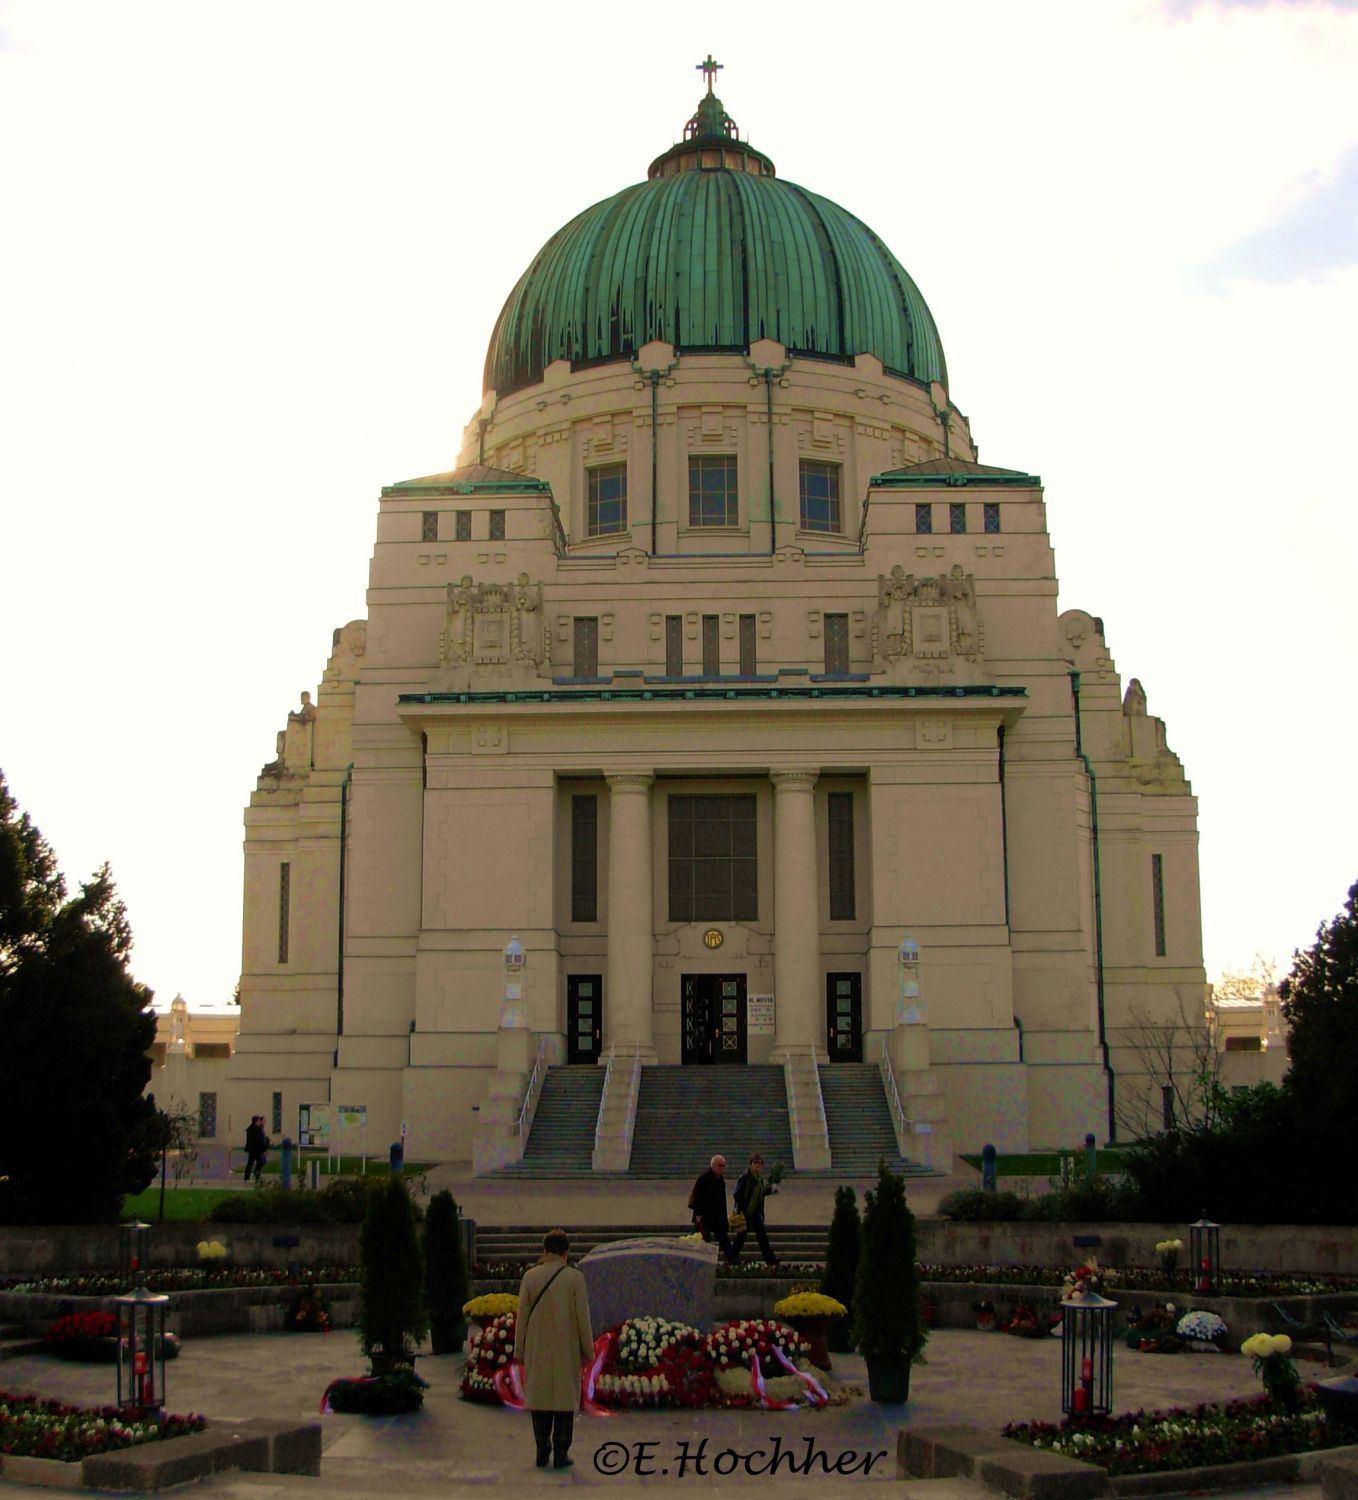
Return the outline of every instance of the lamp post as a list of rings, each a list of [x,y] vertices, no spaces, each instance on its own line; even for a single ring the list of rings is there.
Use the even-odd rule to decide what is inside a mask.
[[[140,1284],[128,1293],[114,1299],[118,1319],[116,1404],[120,1409],[139,1408],[158,1410],[164,1406],[165,1319],[169,1296],[150,1292]]]
[[[1190,1242],[1190,1254],[1194,1289],[1201,1293],[1218,1293],[1220,1288],[1220,1225],[1208,1219],[1204,1213],[1200,1220],[1189,1226]]]
[[[1061,1400],[1063,1413],[1078,1416],[1111,1414],[1112,1392],[1112,1313],[1117,1303],[1087,1289],[1074,1292],[1062,1302],[1062,1357]]]
[[[135,1219],[120,1225],[119,1275],[121,1283],[129,1289],[143,1280],[148,1263],[149,1241],[152,1225]]]
[[[921,1024],[925,1019],[920,972],[919,944],[908,932],[902,939],[897,953],[899,989],[896,1021],[898,1025]]]
[[[499,1020],[501,1028],[523,1028],[527,1024],[523,1006],[523,977],[527,961],[525,951],[517,935],[512,935],[503,952],[503,986]]]

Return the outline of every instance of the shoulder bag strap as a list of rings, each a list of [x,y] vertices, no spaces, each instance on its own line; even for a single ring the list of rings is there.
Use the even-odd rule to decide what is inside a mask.
[[[525,1334],[533,1313],[554,1281],[566,1267],[563,1265],[558,1268],[548,1280],[538,1297],[529,1309],[524,1325]]]

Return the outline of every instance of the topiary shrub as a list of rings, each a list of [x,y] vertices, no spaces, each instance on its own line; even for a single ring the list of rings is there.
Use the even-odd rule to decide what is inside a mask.
[[[861,1223],[855,1190],[850,1186],[842,1186],[836,1189],[834,1211],[827,1238],[825,1269],[820,1285],[820,1291],[844,1304],[846,1308],[852,1307],[860,1253]],[[853,1349],[851,1324],[848,1316],[832,1320],[826,1332],[826,1346],[831,1352],[848,1353]]]
[[[920,1280],[916,1249],[914,1218],[907,1205],[904,1179],[892,1173],[884,1163],[880,1166],[877,1187],[866,1194],[860,1253],[854,1300],[854,1325],[856,1342],[868,1363],[870,1394],[877,1401],[900,1402],[908,1398],[909,1367],[922,1359],[927,1337],[922,1315]]]
[[[370,1197],[360,1236],[360,1298],[358,1323],[362,1349],[371,1362],[374,1375],[380,1375],[396,1366],[410,1363],[428,1328],[422,1260],[417,1234],[415,1210],[402,1177],[388,1177]]]
[[[465,1333],[466,1324],[462,1309],[468,1295],[468,1278],[457,1206],[450,1191],[444,1190],[432,1196],[426,1213],[424,1235],[425,1284],[434,1354],[453,1353],[460,1349]]]

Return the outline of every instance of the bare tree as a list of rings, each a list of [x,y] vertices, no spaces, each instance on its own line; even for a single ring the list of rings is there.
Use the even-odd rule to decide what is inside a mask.
[[[1121,1031],[1120,1044],[1133,1054],[1140,1066],[1131,1076],[1122,1075],[1129,1085],[1139,1072],[1142,1088],[1120,1088],[1116,1109],[1117,1123],[1134,1139],[1165,1129],[1211,1128],[1219,1115],[1224,1093],[1220,1080],[1221,1059],[1207,1013],[1194,1014],[1187,997],[1181,993],[1174,1014],[1151,1016],[1132,1007],[1129,1022]]]

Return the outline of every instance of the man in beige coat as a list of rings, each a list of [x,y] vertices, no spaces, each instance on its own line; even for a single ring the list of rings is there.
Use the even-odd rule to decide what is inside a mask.
[[[593,1358],[593,1342],[586,1282],[581,1272],[567,1264],[569,1241],[564,1230],[554,1229],[544,1237],[544,1259],[525,1274],[520,1289],[513,1357],[523,1361],[525,1398],[532,1420],[538,1467],[546,1467],[550,1458],[555,1468],[570,1468],[569,1448],[572,1440],[574,1417],[580,1398],[582,1366]]]

